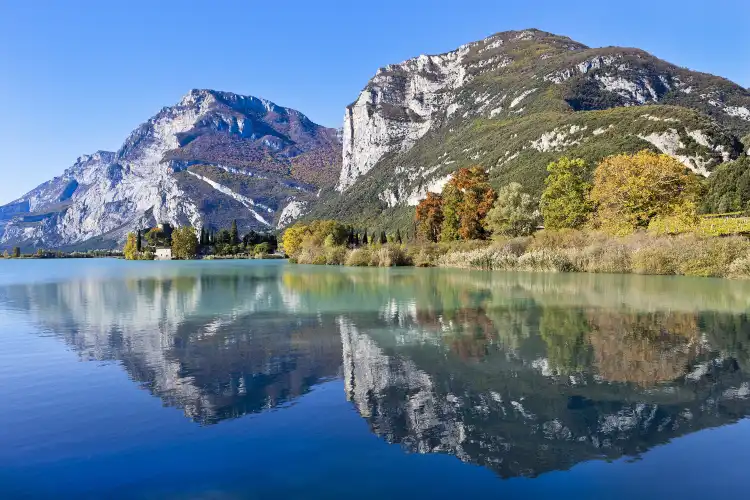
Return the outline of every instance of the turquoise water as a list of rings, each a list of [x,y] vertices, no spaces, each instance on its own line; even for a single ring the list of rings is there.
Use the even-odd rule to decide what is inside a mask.
[[[296,266],[276,261],[144,262],[93,260],[0,261],[0,498],[475,498],[703,498],[716,494],[746,497],[745,477],[750,458],[750,320],[750,283],[711,279],[602,275],[490,273],[426,269],[362,269]]]

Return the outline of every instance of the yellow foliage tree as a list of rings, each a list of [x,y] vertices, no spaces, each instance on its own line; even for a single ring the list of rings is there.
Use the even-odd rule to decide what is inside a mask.
[[[123,251],[126,260],[136,260],[139,258],[139,254],[137,250],[137,238],[136,233],[132,232],[128,233],[126,242]]]
[[[653,219],[678,216],[681,221],[689,220],[691,211],[695,211],[695,204],[701,188],[700,183],[696,176],[687,170],[685,166],[670,156],[645,150],[633,155],[625,154],[611,156],[603,160],[597,167],[594,174],[594,184],[591,193],[591,200],[596,206],[597,211],[593,224],[612,234],[621,235],[628,234],[639,228],[647,228]]]

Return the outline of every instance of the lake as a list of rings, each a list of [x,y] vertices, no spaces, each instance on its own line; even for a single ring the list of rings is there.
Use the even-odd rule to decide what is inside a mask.
[[[276,261],[134,262],[110,259],[0,261],[0,498],[476,498],[704,498],[716,495],[745,496],[750,443],[750,283],[715,279],[608,275],[500,273],[434,269],[368,269],[298,266]]]

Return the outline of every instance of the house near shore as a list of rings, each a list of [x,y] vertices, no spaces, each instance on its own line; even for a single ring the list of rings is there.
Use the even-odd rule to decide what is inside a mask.
[[[155,260],[172,260],[172,251],[170,247],[157,247],[155,251]]]

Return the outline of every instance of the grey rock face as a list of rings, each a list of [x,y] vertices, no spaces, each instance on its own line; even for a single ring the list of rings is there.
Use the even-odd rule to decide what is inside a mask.
[[[60,176],[43,184],[16,200],[0,208],[0,245],[55,248],[76,246],[94,238],[100,239],[99,245],[111,246],[120,242],[128,231],[162,222],[180,225],[227,227],[234,218],[243,230],[272,228],[285,206],[313,199],[318,190],[325,185],[326,171],[337,173],[340,148],[337,131],[317,125],[301,113],[258,98],[208,90],[192,90],[175,105],[163,109],[131,133],[117,152],[102,151],[81,157]]]

